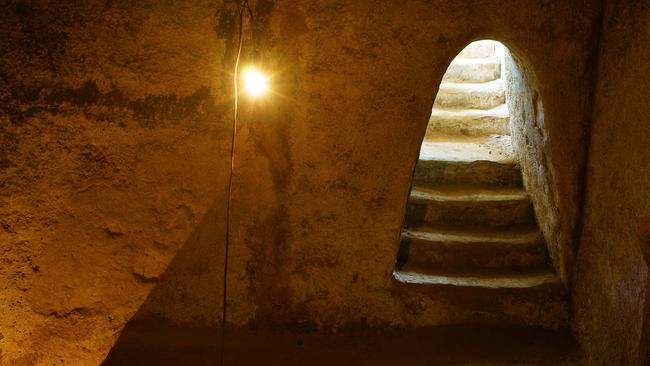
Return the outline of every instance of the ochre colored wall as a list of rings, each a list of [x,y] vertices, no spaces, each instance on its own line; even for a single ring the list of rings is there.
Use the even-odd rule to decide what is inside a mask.
[[[327,327],[359,322],[375,324],[426,325],[472,317],[466,314],[452,315],[453,305],[417,297],[405,299],[392,295],[390,283],[408,185],[437,86],[449,62],[470,40],[485,38],[500,40],[523,58],[537,81],[544,107],[548,140],[544,146],[547,168],[554,177],[548,193],[556,197],[558,224],[555,241],[571,248],[578,204],[579,177],[583,161],[591,79],[589,65],[598,6],[589,2],[500,2],[499,7],[488,1],[454,4],[447,2],[353,2],[323,1],[306,4],[276,3],[269,20],[268,36],[273,42],[265,54],[276,70],[286,98],[269,101],[280,111],[272,114],[262,109],[244,119],[240,157],[235,180],[235,226],[232,263],[230,320],[239,323],[260,319],[279,322],[299,321]]]
[[[139,315],[186,323],[218,324],[220,312],[225,180],[228,167],[231,78],[236,22],[236,2],[91,1],[75,4],[41,1],[9,2],[0,16],[0,40],[1,112],[2,252],[0,307],[0,343],[3,361],[16,364],[96,364],[105,356],[120,330],[159,281]],[[499,40],[522,56],[536,77],[546,111],[548,169],[554,173],[560,225],[556,245],[567,246],[575,220],[587,122],[590,57],[598,8],[592,1],[490,1],[256,1],[256,41],[265,67],[273,73],[274,95],[254,105],[243,99],[233,194],[233,227],[229,277],[229,321],[235,324],[304,324],[333,328],[352,324],[417,326],[471,320],[477,316],[443,300],[395,294],[391,278],[409,183],[437,87],[449,62],[470,40],[487,38]]]
[[[230,99],[226,99],[228,74],[224,73],[225,41],[218,38],[213,29],[220,4],[210,1],[174,2],[90,1],[4,1],[0,15],[0,94],[0,223],[0,365],[99,365],[124,325],[141,304],[178,250],[204,227],[208,210],[223,211],[223,192],[228,164]],[[217,235],[212,242],[213,251],[223,250]],[[219,291],[221,280],[210,284]]]
[[[508,51],[504,55],[504,64],[507,104],[509,112],[512,141],[522,174],[524,186],[533,203],[537,222],[547,242],[548,252],[552,262],[565,283],[569,282],[572,268],[570,266],[574,257],[574,243],[565,235],[572,234],[576,222],[561,214],[560,205],[564,202],[564,207],[570,207],[570,211],[575,218],[577,200],[557,202],[559,191],[555,175],[549,168],[547,159],[553,141],[549,141],[549,131],[546,125],[544,105],[535,76],[523,59]]]
[[[594,105],[592,137],[589,156],[585,223],[579,251],[574,294],[575,327],[592,365],[632,365],[638,363],[638,350],[646,295],[647,271],[640,245],[648,240],[647,219],[650,215],[650,108],[648,101],[650,93],[650,74],[647,69],[650,58],[650,4],[646,1],[607,1],[603,26],[597,86]]]

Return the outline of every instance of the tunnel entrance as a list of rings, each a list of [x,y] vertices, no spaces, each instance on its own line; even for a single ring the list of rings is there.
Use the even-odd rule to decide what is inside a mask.
[[[557,286],[559,280],[550,266],[545,241],[537,225],[532,203],[523,187],[521,171],[513,148],[504,76],[506,48],[498,41],[484,40],[471,43],[451,62],[444,76],[434,103],[414,173],[406,211],[394,276],[397,281],[409,284],[480,288],[534,288],[548,285]]]

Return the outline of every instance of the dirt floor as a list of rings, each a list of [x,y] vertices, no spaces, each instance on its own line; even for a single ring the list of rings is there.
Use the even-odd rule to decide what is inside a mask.
[[[413,365],[579,365],[581,358],[574,340],[567,334],[528,328],[510,328],[449,326],[405,331],[398,330],[377,332],[350,330],[332,334],[318,333],[301,330],[283,331],[232,331],[228,333],[226,344],[225,365],[392,365],[408,366]],[[183,328],[146,324],[131,324],[125,331],[105,361],[104,366],[128,365],[219,365],[220,330],[213,328]]]

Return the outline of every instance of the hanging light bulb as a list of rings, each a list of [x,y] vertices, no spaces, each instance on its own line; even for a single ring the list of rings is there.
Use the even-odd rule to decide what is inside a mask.
[[[254,97],[258,97],[263,96],[267,92],[268,88],[268,81],[267,77],[254,67],[252,66],[245,69],[243,73],[244,92]]]

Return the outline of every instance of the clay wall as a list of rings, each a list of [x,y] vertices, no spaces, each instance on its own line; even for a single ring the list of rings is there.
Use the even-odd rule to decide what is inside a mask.
[[[15,364],[97,364],[107,353],[123,326],[139,308],[141,319],[154,318],[180,323],[218,324],[221,300],[225,184],[229,163],[232,74],[237,20],[235,1],[111,1],[60,2],[8,0],[0,17],[0,133],[1,235],[0,298],[0,347],[4,363]],[[591,60],[599,4],[584,0],[553,2],[535,0],[481,1],[255,1],[255,34],[260,63],[271,73],[275,93],[260,103],[243,100],[233,190],[233,226],[229,278],[229,322],[239,326],[250,324],[304,324],[329,329],[360,323],[366,326],[419,326],[464,320],[473,314],[451,314],[445,301],[394,296],[391,280],[408,188],[437,88],[449,62],[466,44],[477,39],[498,39],[525,60],[543,99],[548,140],[544,146],[546,168],[554,177],[547,193],[558,202],[553,241],[558,248],[570,248],[576,216],[588,121]]]
[[[649,361],[647,354],[639,355],[642,325],[646,306],[648,271],[642,249],[648,245],[648,218],[650,214],[650,149],[648,145],[650,133],[648,96],[650,92],[650,75],[648,71],[650,32],[650,4],[645,1],[607,1],[605,9],[594,106],[592,135],[589,156],[585,222],[578,256],[574,295],[575,328],[592,364],[638,364],[641,360]]]

